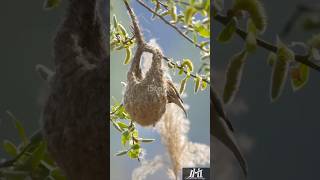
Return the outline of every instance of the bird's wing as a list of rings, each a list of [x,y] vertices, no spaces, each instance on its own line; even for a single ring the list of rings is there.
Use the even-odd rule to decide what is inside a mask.
[[[211,134],[215,137],[227,147],[234,155],[238,161],[245,175],[246,176],[247,176],[248,170],[247,163],[243,155],[240,150],[240,148],[237,143],[233,133],[233,129],[231,123],[226,117],[218,98],[217,99],[216,92],[215,94],[211,87],[211,116],[213,120],[211,124]]]
[[[183,102],[177,90],[174,85],[173,85],[171,81],[167,80],[167,95],[168,103],[174,103],[180,107],[184,112],[187,118],[187,113],[183,105]]]

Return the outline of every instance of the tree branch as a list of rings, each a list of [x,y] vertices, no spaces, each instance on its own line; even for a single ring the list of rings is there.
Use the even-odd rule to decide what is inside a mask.
[[[163,59],[170,63],[179,69],[183,69],[183,72],[186,74],[187,74],[189,73],[185,70],[184,70],[182,66],[180,66],[176,63],[171,61],[168,57],[163,57]],[[210,81],[206,79],[202,79],[202,81],[207,82],[205,83],[210,84]],[[197,76],[191,73],[190,72],[190,76],[194,78],[197,78]]]
[[[295,60],[312,68],[320,72],[320,66],[308,60],[309,55],[302,55],[296,54],[295,56]],[[270,43],[262,39],[257,38],[257,44],[261,47],[272,52],[276,53],[278,49],[277,47]],[[229,17],[217,14],[218,15],[214,16],[214,20],[226,26],[231,20],[231,17]],[[236,29],[236,34],[244,40],[246,39],[247,34],[248,33],[243,30],[239,28]]]
[[[208,53],[210,52],[206,49],[205,49],[198,44],[194,42],[193,41],[192,39],[185,34],[176,26],[167,21],[166,19],[156,12],[149,7],[143,2],[141,0],[137,0],[137,2],[149,11],[158,17],[165,23],[171,27],[175,30],[183,37],[191,43],[195,45],[197,47],[203,51],[207,53]]]

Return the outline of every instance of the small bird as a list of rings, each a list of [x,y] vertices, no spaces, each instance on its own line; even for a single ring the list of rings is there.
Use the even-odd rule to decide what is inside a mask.
[[[162,65],[163,54],[160,49],[151,45],[146,43],[143,37],[143,35],[139,27],[138,22],[134,13],[126,0],[123,0],[132,20],[132,27],[137,47],[135,54],[132,61],[131,66],[127,74],[127,84],[124,96],[124,107],[129,114],[131,119],[143,126],[153,125],[160,120],[166,109],[166,104],[170,103],[174,103],[180,107],[184,112],[187,115],[186,111],[183,105],[183,102],[177,90],[171,81],[165,77]],[[141,56],[145,52],[152,53],[152,61],[150,69],[145,73],[145,77],[143,77],[140,67]]]
[[[248,171],[247,162],[242,154],[234,136],[234,129],[230,121],[227,117],[223,109],[223,107],[221,101],[219,100],[217,95],[213,89],[212,85],[210,89],[211,109],[211,117],[213,117],[213,120],[211,124],[211,134],[214,136],[228,148],[234,155],[238,161],[245,175],[246,177],[248,173]]]

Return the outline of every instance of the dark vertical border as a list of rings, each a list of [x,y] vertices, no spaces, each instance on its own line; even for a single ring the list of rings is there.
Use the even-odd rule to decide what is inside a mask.
[[[110,42],[109,44],[110,40],[109,34],[110,30],[110,0],[103,0],[103,10],[102,8],[103,14],[103,18],[105,33],[105,41],[107,49],[106,48],[107,54],[107,72],[106,72],[108,77],[107,81],[108,85],[108,95],[109,93],[108,100],[106,105],[106,109],[110,107]],[[106,153],[108,153],[107,168],[108,166],[107,172],[109,176],[109,180],[110,178],[110,127],[110,113],[109,113],[105,116],[107,116],[106,121],[107,129],[107,133],[109,136],[107,139],[108,149]]]
[[[210,83],[210,180],[214,180],[214,162],[212,160],[214,156],[214,148],[212,143],[213,133],[213,121],[215,120],[214,117],[213,112],[215,112],[211,109],[213,109],[213,105],[211,99],[212,95],[213,97],[212,91],[213,77],[214,69],[213,71],[214,59],[214,54],[213,49],[214,44],[213,31],[213,23],[214,25],[213,18],[214,4],[214,0],[210,0],[210,81],[211,79]]]

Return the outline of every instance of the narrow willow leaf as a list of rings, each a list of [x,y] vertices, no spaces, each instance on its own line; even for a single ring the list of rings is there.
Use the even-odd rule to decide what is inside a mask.
[[[190,72],[194,71],[193,70],[193,64],[191,60],[189,59],[183,59],[181,66],[183,67],[187,67],[187,71]]]
[[[197,34],[195,31],[193,34],[193,43],[197,44],[197,40],[198,42],[197,38],[198,40]]]
[[[48,10],[58,7],[61,2],[61,0],[45,0],[43,8],[47,10]]]
[[[249,13],[250,17],[255,25],[256,27],[261,33],[265,31],[267,23],[267,18],[264,7],[260,1],[261,0],[235,0],[233,6],[233,10],[236,12],[242,11],[246,11]]]
[[[267,60],[268,66],[269,64],[272,68],[273,67],[277,59],[277,55],[275,53],[271,52],[268,56]]]
[[[124,37],[128,37],[127,31],[126,30],[122,24],[118,24],[118,26],[117,26],[120,31]]]
[[[155,141],[155,139],[151,139],[142,138],[138,139],[138,140],[144,143],[150,143],[154,141]]]
[[[26,145],[27,145],[29,141],[25,132],[25,130],[21,122],[9,111],[7,111],[8,114],[11,118],[12,119],[15,126],[18,131],[19,136],[23,142],[25,146]]]
[[[239,53],[233,56],[230,61],[227,69],[226,78],[226,83],[224,88],[223,99],[224,103],[227,104],[231,103],[239,89],[241,81],[243,69],[244,67],[245,61],[247,57],[247,52],[244,50]]]
[[[139,133],[138,132],[136,129],[132,132],[132,137],[137,138],[138,138]]]
[[[195,79],[195,83],[194,92],[197,93],[201,84],[202,80],[202,78],[201,77],[197,75]]]
[[[116,30],[118,27],[118,23],[117,19],[115,15],[113,15],[113,25]]]
[[[223,43],[227,42],[232,39],[233,36],[236,30],[237,26],[237,20],[234,18],[232,18],[232,19],[226,26],[219,34],[217,38],[218,41]]]
[[[281,94],[282,91],[287,77],[289,66],[289,65],[288,61],[283,60],[278,57],[273,67],[272,77],[271,84],[271,98],[272,102],[273,102],[278,99]]]
[[[189,25],[192,23],[192,19],[195,14],[197,11],[196,9],[191,6],[189,6],[185,11],[184,13],[185,21],[186,24]]]
[[[122,129],[121,128],[115,121],[111,120],[112,123],[115,128],[120,132],[122,132]]]
[[[129,47],[127,48],[126,49],[126,54],[124,64],[126,65],[130,63],[132,55],[132,52],[130,47]]]
[[[27,178],[29,174],[29,172],[25,171],[15,170],[7,169],[3,169],[5,170],[1,170],[1,177],[4,177],[4,179],[9,180],[23,180],[27,179]]]
[[[172,5],[171,10],[170,8],[170,12],[173,23],[176,23],[178,18],[177,17],[177,10],[175,5]]]
[[[4,140],[3,145],[3,147],[6,153],[13,157],[17,156],[17,148],[12,142],[8,140]]]
[[[299,66],[297,67],[292,68],[290,72],[291,82],[292,87],[294,91],[296,91],[302,88],[307,82],[309,78],[309,68],[308,66],[303,64],[299,64]]]
[[[126,145],[126,144],[130,139],[130,133],[124,133],[126,134],[122,134],[121,139],[121,143],[122,145]]]
[[[120,128],[123,129],[128,128],[128,125],[122,122],[119,122],[117,123]]]
[[[184,90],[185,91],[187,80],[189,78],[185,78],[181,81],[180,86],[179,93],[182,94],[183,94]]]
[[[211,37],[210,36],[210,29],[205,26],[204,25],[200,23],[196,23],[194,26],[195,31],[202,37],[207,38]]]
[[[42,142],[41,142],[36,150],[32,153],[31,158],[30,160],[32,169],[36,169],[37,167],[40,163],[44,156],[44,155],[46,148],[46,143]]]
[[[117,153],[116,152],[116,156],[120,156],[124,155],[128,153],[128,150],[124,150],[122,151],[121,151]]]
[[[271,101],[273,102],[277,100],[280,96],[283,90],[289,69],[289,65],[292,60],[294,59],[294,55],[292,51],[285,46],[278,38],[277,41],[278,50],[277,53],[277,59],[273,67],[272,75],[271,80]]]
[[[248,52],[253,52],[255,51],[257,47],[257,43],[256,39],[257,31],[256,27],[250,18],[247,23],[247,31],[248,33],[246,39],[246,48]]]

